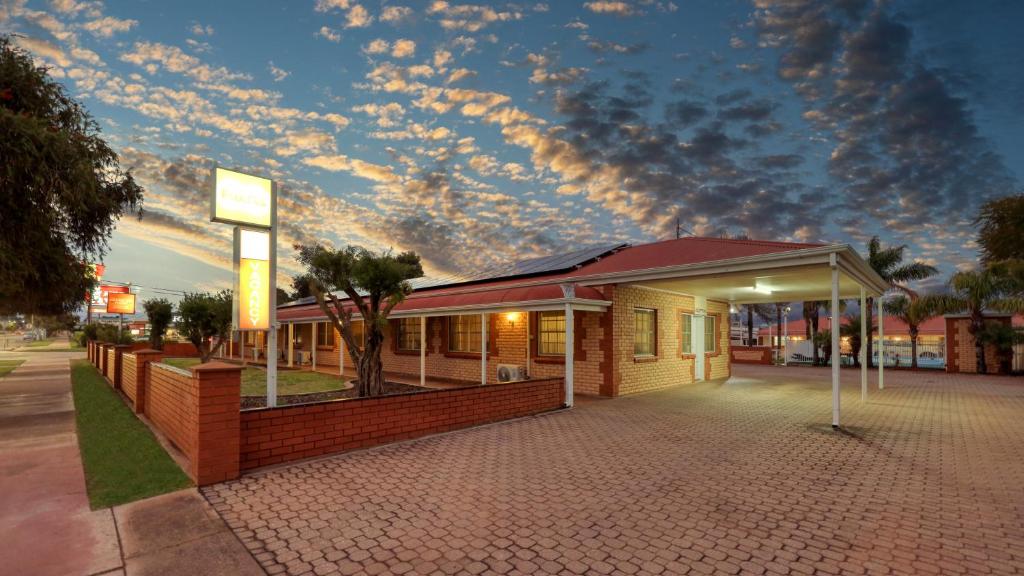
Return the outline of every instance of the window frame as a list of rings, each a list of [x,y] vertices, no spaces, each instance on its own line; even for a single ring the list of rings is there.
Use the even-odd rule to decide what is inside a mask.
[[[335,349],[334,326],[329,322],[314,322],[314,330],[315,334],[314,339],[318,349]],[[324,330],[324,334],[323,343],[321,343],[321,326]]]
[[[693,318],[696,316],[691,312],[682,312],[680,316],[681,327],[680,328],[680,342],[682,355],[686,356],[690,356],[694,355],[693,344]],[[687,349],[686,336],[689,335],[689,346]]]
[[[704,353],[710,355],[717,354],[718,350],[718,325],[718,315],[708,314],[704,318],[705,325],[704,328]],[[709,321],[710,320],[711,331],[709,334]],[[708,348],[710,342],[711,349]]]
[[[634,358],[648,359],[658,357],[658,310],[654,308],[634,307],[634,349],[633,354]],[[651,352],[638,352],[637,347],[639,343],[640,330],[638,330],[638,319],[643,315],[649,315],[651,319],[650,332],[650,338]]]
[[[482,353],[482,349],[488,348],[487,343],[483,342],[483,333],[480,324],[480,317],[477,315],[454,315],[447,317],[446,344],[446,351],[454,354],[467,355],[478,355]],[[473,319],[469,323],[469,341],[472,342],[472,334],[476,332],[479,336],[481,350],[464,350],[453,347],[453,334],[460,322],[464,322],[463,318]],[[490,336],[492,326],[489,326],[488,337]]]
[[[424,319],[420,317],[409,317],[396,319],[394,338],[396,351],[405,353],[412,352],[419,353],[424,344],[420,341],[421,330],[420,332],[420,324]],[[417,321],[414,324],[414,330],[411,334],[412,339],[417,342],[417,346],[413,348],[404,347],[404,338],[411,335],[404,331],[410,329],[408,325],[413,324],[413,321]]]
[[[565,324],[566,320],[564,311],[552,310],[554,311],[541,311],[537,312],[537,323],[536,336],[537,340],[536,347],[536,356],[541,357],[564,358],[566,354],[566,343],[565,338],[566,328]],[[544,351],[543,348],[544,341],[543,337],[545,333],[552,334],[560,334],[562,351],[558,352]],[[552,316],[561,316],[562,330],[549,330],[545,331],[543,328],[545,314]]]

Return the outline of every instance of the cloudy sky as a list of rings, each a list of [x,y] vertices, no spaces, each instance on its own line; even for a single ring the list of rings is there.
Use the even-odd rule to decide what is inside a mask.
[[[948,272],[975,261],[970,221],[981,200],[1020,191],[1024,167],[1024,41],[1017,31],[1024,4],[1014,1],[747,0],[581,0],[480,4],[441,1],[321,0],[210,2],[0,0],[0,28],[42,61],[96,116],[104,132],[147,190],[144,219],[121,221],[106,258],[109,279],[180,291],[229,287],[230,228],[208,222],[207,179],[212,162],[270,176],[280,182],[280,267],[284,276],[298,272],[291,245],[313,241],[418,251],[433,276],[470,271],[494,262],[549,253],[584,244],[674,237],[676,219],[697,235],[744,234],[754,238],[863,243],[875,233]]]

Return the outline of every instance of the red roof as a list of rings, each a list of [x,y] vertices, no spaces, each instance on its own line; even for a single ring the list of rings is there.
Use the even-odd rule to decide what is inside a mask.
[[[397,307],[395,311],[406,311],[519,303],[528,301],[558,299],[562,298],[561,288],[555,282],[565,279],[718,261],[820,247],[825,244],[815,244],[691,237],[625,247],[578,268],[535,275],[530,277],[504,278],[418,289]],[[316,303],[279,306],[278,318],[285,321],[323,317]],[[601,293],[591,287],[576,287],[576,298],[603,300]],[[540,281],[551,283],[525,286]]]
[[[563,295],[561,286],[556,284],[546,284],[533,286],[508,288],[502,287],[485,290],[466,291],[458,294],[440,294],[430,291],[414,293],[395,307],[394,312],[407,312],[445,308],[471,308],[481,306],[509,304],[524,305],[531,302],[561,299]],[[278,319],[284,321],[325,317],[317,304],[300,305],[278,309]],[[575,298],[594,300],[604,300],[603,295],[595,288],[578,286],[575,290]]]

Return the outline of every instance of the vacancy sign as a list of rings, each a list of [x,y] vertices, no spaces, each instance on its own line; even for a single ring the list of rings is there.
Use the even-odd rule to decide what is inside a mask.
[[[272,227],[272,216],[274,201],[274,188],[272,180],[217,167],[214,170],[214,191],[211,197],[211,221],[266,228]]]
[[[108,293],[106,309],[106,313],[111,314],[135,314],[136,310],[136,295],[128,292],[120,293]]]
[[[239,330],[267,330],[270,326],[270,249],[271,233],[262,231],[238,229],[239,258],[237,276],[237,312],[236,324]]]

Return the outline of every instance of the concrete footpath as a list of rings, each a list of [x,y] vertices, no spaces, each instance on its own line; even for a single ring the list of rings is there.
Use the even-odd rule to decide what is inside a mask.
[[[7,574],[59,575],[168,574],[264,574],[263,570],[199,493],[193,488],[108,509],[90,510],[76,433],[70,375],[70,360],[85,357],[83,352],[0,352],[0,359],[26,358],[26,362],[0,381],[0,572]]]

